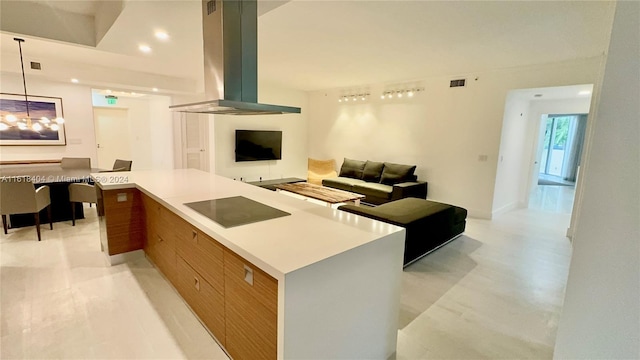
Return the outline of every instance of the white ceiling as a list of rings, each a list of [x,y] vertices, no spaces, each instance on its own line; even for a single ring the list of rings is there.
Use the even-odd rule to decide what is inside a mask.
[[[77,0],[73,1],[57,0],[20,0],[26,2],[30,2],[40,4],[52,8],[52,10],[59,10],[73,13],[78,14],[95,16],[97,10],[101,1],[102,0]]]
[[[611,1],[513,1],[509,2],[471,1],[276,1],[260,0],[259,5],[259,76],[261,80],[303,90],[312,90],[416,79],[432,76],[464,74],[504,68],[563,61],[601,55],[607,48],[614,6]],[[124,8],[97,47],[84,46],[28,37],[23,49],[26,58],[34,57],[43,63],[43,69],[50,62],[57,71],[47,75],[65,82],[76,68],[95,69],[87,72],[87,83],[138,90],[151,86],[159,87],[164,92],[184,92],[201,90],[203,71],[200,8],[200,0],[166,1],[124,0]],[[57,17],[66,11],[94,16],[102,1],[35,1],[36,4],[55,7]],[[0,38],[1,70],[19,72],[16,43],[11,41],[12,35],[5,32]],[[170,41],[161,42],[152,37],[155,29],[162,29],[170,33]],[[140,43],[148,43],[153,49],[152,54],[141,54],[137,48]],[[4,0],[0,3],[3,11],[11,6],[12,1]],[[152,85],[156,78],[163,85]],[[140,77],[132,75],[132,71],[142,73]]]

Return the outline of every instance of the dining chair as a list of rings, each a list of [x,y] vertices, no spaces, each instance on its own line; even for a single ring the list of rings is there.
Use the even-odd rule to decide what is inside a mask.
[[[126,160],[116,159],[113,166],[113,170],[111,170],[115,172],[118,171],[131,171],[132,161]]]
[[[40,217],[39,212],[46,207],[51,230],[53,230],[52,224],[50,190],[49,186],[41,186],[36,189],[33,183],[28,177],[17,177],[0,181],[0,213],[2,218],[4,233],[8,233],[7,215],[33,213],[35,218],[35,222],[38,239],[41,242],[40,223]]]
[[[83,183],[73,183],[69,185],[69,199],[72,209],[72,226],[75,226],[75,203],[89,203],[90,205],[97,202],[97,193],[94,185]],[[112,170],[104,170],[99,172],[108,172],[131,171],[132,161],[126,160],[116,159]]]
[[[61,160],[61,168],[66,169],[90,169],[91,167],[91,159],[89,158],[81,158],[63,157]]]
[[[68,186],[69,194],[69,201],[71,205],[72,213],[72,226],[75,226],[75,215],[76,203],[97,203],[97,196],[95,186],[90,184],[82,183],[73,183]]]

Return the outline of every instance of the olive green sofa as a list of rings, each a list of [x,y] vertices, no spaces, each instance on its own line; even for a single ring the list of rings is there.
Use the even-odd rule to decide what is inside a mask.
[[[322,179],[322,185],[328,187],[365,195],[361,201],[369,204],[378,205],[404,198],[410,197],[426,199],[428,183],[424,181],[419,181],[414,173],[416,165],[407,165],[384,162],[364,161],[345,158],[337,177]]]

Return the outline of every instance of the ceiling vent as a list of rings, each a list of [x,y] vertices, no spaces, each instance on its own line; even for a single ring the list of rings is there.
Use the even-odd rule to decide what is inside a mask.
[[[451,88],[456,87],[464,87],[465,85],[466,79],[457,79],[455,80],[451,80],[450,82],[450,86]]]
[[[35,62],[31,61],[30,64],[31,69],[37,70],[41,70],[41,63],[37,62]]]

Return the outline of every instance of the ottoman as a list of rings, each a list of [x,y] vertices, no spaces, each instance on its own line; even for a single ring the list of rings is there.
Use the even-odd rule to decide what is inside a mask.
[[[404,260],[405,267],[457,237],[465,230],[467,210],[463,208],[447,204],[416,198],[405,198],[374,207],[347,205],[341,206],[337,209],[403,227],[406,229]]]

